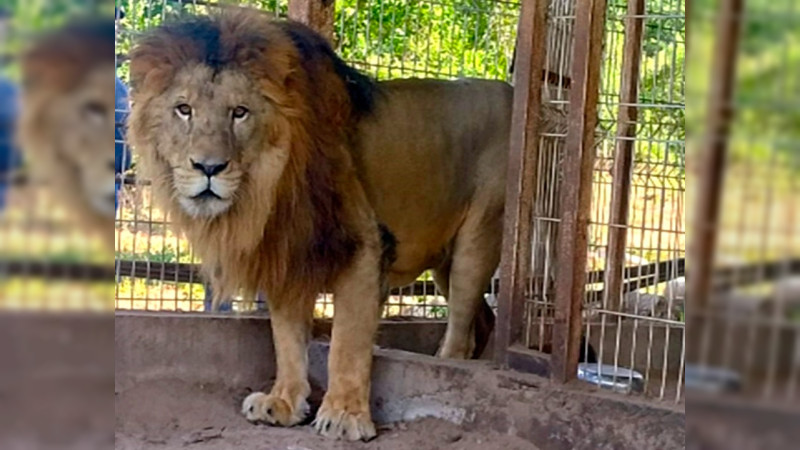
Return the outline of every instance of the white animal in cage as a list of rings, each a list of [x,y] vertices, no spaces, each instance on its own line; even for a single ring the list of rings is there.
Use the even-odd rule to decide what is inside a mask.
[[[668,281],[665,286],[663,294],[667,299],[674,302],[678,302],[682,303],[685,301],[686,283],[685,277],[680,277],[673,280]]]
[[[639,292],[629,292],[623,296],[623,300],[624,308],[627,313],[650,317],[670,319],[673,318],[673,314],[671,314],[667,298],[663,296],[654,294]]]

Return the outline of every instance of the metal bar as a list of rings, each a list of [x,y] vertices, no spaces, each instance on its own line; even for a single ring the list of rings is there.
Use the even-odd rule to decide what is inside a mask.
[[[582,327],[581,309],[586,289],[587,239],[591,201],[595,130],[597,123],[597,112],[606,8],[606,0],[578,0],[576,7],[575,38],[573,48],[574,58],[572,72],[573,88],[570,92],[569,123],[563,165],[563,180],[561,192],[561,222],[558,239],[557,278],[555,288],[555,316],[553,332],[552,377],[555,381],[564,383],[576,379]]]
[[[525,282],[530,270],[531,260],[532,215],[534,202],[534,195],[537,178],[536,165],[538,158],[539,130],[543,80],[539,75],[544,68],[548,0],[525,0],[522,5],[519,22],[517,59],[518,66],[514,76],[514,90],[513,111],[509,155],[501,271],[501,286],[498,302],[498,314],[495,341],[495,360],[502,365],[507,365],[508,348],[522,338],[525,301]]]
[[[634,104],[638,101],[638,84],[640,72],[642,52],[642,41],[644,20],[640,16],[645,13],[645,0],[628,0],[628,15],[626,19],[621,78],[620,107],[618,112],[616,150],[614,158],[613,179],[609,223],[613,225],[609,230],[606,268],[604,305],[608,310],[621,310],[623,273],[627,239],[634,159],[638,109]]]
[[[732,102],[735,87],[738,46],[743,8],[743,0],[721,0],[719,7],[714,56],[712,67],[707,124],[707,134],[695,178],[698,184],[693,214],[694,218],[689,249],[689,256],[692,261],[691,275],[688,279],[687,297],[692,298],[694,311],[701,310],[708,304],[713,278],[713,267],[724,174],[723,168],[727,155],[731,124],[734,112]]]
[[[326,38],[329,42],[333,42],[334,32],[334,18],[335,2],[332,0],[289,0],[288,11],[288,17],[293,20],[303,23],[316,31]]]
[[[604,315],[627,318],[652,323],[658,323],[680,328],[685,328],[685,324],[684,322],[656,317],[645,316],[638,314],[627,313],[613,310],[599,309],[592,309],[591,312],[598,315]]]

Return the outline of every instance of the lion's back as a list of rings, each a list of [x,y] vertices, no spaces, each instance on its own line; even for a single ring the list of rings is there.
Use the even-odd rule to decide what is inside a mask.
[[[423,269],[443,248],[456,232],[467,207],[479,198],[489,207],[502,207],[504,193],[513,90],[507,83],[486,80],[464,79],[455,81],[407,79],[379,83],[375,106],[371,115],[361,121],[357,135],[356,157],[361,177],[378,216],[398,237],[398,270],[413,272]]]

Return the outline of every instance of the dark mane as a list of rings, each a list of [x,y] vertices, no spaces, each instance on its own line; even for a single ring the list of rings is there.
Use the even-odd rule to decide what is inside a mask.
[[[281,23],[301,54],[307,60],[317,56],[323,55],[331,60],[338,76],[345,82],[354,113],[361,116],[371,113],[374,105],[374,98],[377,87],[375,80],[344,62],[333,50],[329,44],[323,37],[306,26],[297,22],[287,21]]]
[[[187,56],[196,58],[197,62],[201,62],[207,65],[216,71],[220,70],[224,66],[233,62],[235,55],[222,53],[220,38],[221,31],[218,23],[205,16],[195,16],[189,19],[165,25],[160,31],[164,35],[178,39],[187,39],[192,41],[196,50],[196,54],[188,54]]]
[[[182,57],[184,61],[202,63],[217,71],[224,67],[235,64],[242,59],[242,52],[268,47],[271,43],[266,41],[264,34],[255,29],[248,33],[237,35],[237,42],[233,45],[223,42],[220,19],[206,16],[192,16],[173,23],[163,24],[151,38],[157,35],[160,39],[186,43]],[[339,57],[323,37],[308,27],[298,22],[286,20],[274,20],[273,24],[280,28],[291,40],[304,62],[322,57],[329,60],[335,72],[345,84],[350,99],[352,111],[356,116],[363,116],[372,112],[377,84],[371,77],[350,66]],[[147,35],[142,41],[148,40]]]

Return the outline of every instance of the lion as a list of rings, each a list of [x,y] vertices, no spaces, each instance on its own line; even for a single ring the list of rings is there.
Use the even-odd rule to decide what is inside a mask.
[[[22,73],[21,112],[17,128],[18,143],[38,178],[42,178],[49,191],[69,211],[79,224],[95,235],[102,236],[109,249],[113,248],[113,239],[109,233],[114,228],[115,212],[115,156],[110,149],[114,140],[115,116],[115,92],[110,74],[115,70],[113,21],[96,19],[77,19],[67,25],[41,37],[21,56]]]
[[[329,362],[329,385],[312,426],[324,436],[364,441],[376,436],[369,403],[372,350],[382,305],[391,287],[409,284],[429,268],[450,306],[447,330],[438,355],[449,358],[468,358],[472,354],[474,317],[499,261],[513,90],[508,83],[473,79],[450,81],[413,79],[377,82],[344,63],[321,36],[300,23],[273,20],[250,11],[227,11],[211,17],[194,17],[152,29],[139,40],[131,53],[133,102],[128,137],[153,185],[155,198],[196,249],[217,296],[225,297],[240,289],[250,294],[260,291],[267,294],[276,351],[277,376],[270,393],[251,393],[241,406],[247,420],[283,426],[300,424],[309,412],[307,354],[314,303],[319,292],[333,292],[335,308]]]

